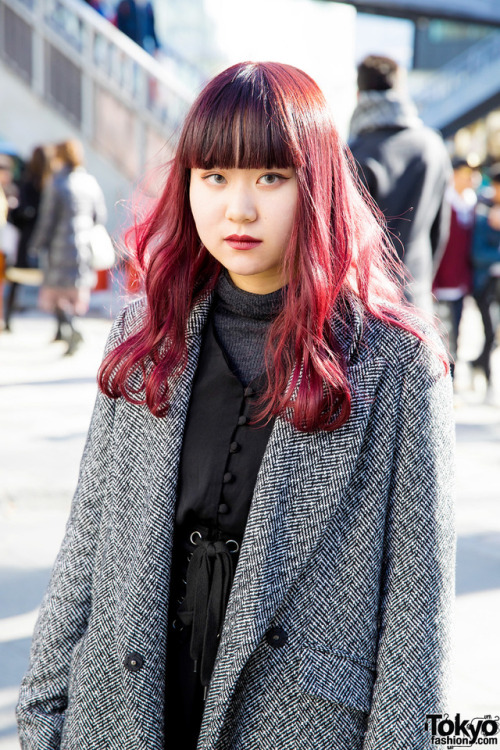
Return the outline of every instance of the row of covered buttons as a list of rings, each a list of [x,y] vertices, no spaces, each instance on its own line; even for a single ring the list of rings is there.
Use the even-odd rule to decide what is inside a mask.
[[[288,636],[285,630],[279,626],[275,626],[266,633],[266,639],[269,645],[274,648],[282,648],[287,642]],[[144,665],[144,658],[138,652],[132,652],[125,657],[124,664],[125,667],[128,671],[133,672],[139,671]]]
[[[229,449],[229,453],[232,454],[239,452],[241,448],[240,444],[236,441],[233,440],[230,444]],[[218,513],[225,516],[230,510],[229,506],[223,501],[218,507]],[[229,471],[226,471],[223,476],[223,484],[228,484],[233,481],[234,477],[233,473]],[[248,418],[245,414],[238,416],[237,425],[242,426],[248,423]],[[248,398],[254,394],[254,390],[248,386],[244,390],[244,397]]]

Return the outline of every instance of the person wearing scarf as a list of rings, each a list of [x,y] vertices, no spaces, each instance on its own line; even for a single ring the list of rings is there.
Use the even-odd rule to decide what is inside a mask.
[[[424,311],[432,313],[432,299],[433,257],[442,251],[448,237],[450,222],[450,210],[445,195],[452,173],[450,160],[441,136],[423,124],[405,90],[403,70],[393,59],[373,55],[364,59],[358,67],[358,102],[351,119],[349,144],[362,178],[371,196],[384,215],[397,252],[404,262],[408,277],[402,280],[407,298]]]

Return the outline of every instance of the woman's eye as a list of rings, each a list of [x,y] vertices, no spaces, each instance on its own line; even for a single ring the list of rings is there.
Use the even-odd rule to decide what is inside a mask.
[[[266,185],[274,185],[285,178],[281,176],[282,175],[271,173],[263,175],[259,178],[259,183]]]
[[[217,173],[213,173],[204,177],[205,180],[211,184],[217,185],[221,185],[225,183],[225,179],[223,175]]]

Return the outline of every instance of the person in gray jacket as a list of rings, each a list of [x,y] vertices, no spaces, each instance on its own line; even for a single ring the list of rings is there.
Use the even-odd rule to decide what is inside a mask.
[[[451,161],[441,136],[435,131],[424,126],[405,90],[404,79],[405,71],[393,60],[387,57],[370,55],[358,65],[358,104],[352,116],[350,127],[350,147],[362,178],[373,199],[383,213],[396,248],[407,270],[407,277],[404,281],[405,294],[409,300],[428,313],[432,313],[432,280],[435,266],[434,257],[438,258],[446,245],[450,224],[450,209],[444,195],[452,177]]]
[[[222,72],[205,87],[189,112],[163,190],[148,216],[130,233],[145,274],[146,298],[125,307],[113,326],[99,375],[100,387],[66,533],[36,625],[29,668],[22,685],[17,709],[22,750],[339,750],[424,749],[434,747],[427,717],[445,711],[454,577],[452,389],[445,355],[436,336],[414,317],[386,268],[399,260],[356,183],[322,92],[305,72],[280,63],[241,63]]]
[[[95,274],[92,268],[91,244],[91,231],[95,224],[105,224],[107,216],[106,206],[102,191],[95,178],[86,171],[83,165],[83,147],[79,141],[71,140],[56,145],[55,158],[62,166],[51,182],[44,187],[37,222],[34,229],[29,252],[40,257],[44,275],[39,301],[42,309],[55,315],[58,324],[56,339],[63,338],[67,343],[66,355],[72,355],[83,340],[73,318],[87,313],[90,297],[90,291],[95,282]]]

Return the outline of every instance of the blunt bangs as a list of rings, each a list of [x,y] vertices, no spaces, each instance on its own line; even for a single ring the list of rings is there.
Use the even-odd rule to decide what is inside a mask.
[[[244,169],[271,168],[285,168],[296,166],[290,143],[291,138],[282,106],[268,82],[264,72],[257,66],[250,64],[228,78],[227,82],[221,89],[220,82],[215,90],[209,84],[194,105],[183,132],[177,154],[182,167],[207,169],[218,168],[240,168]]]

